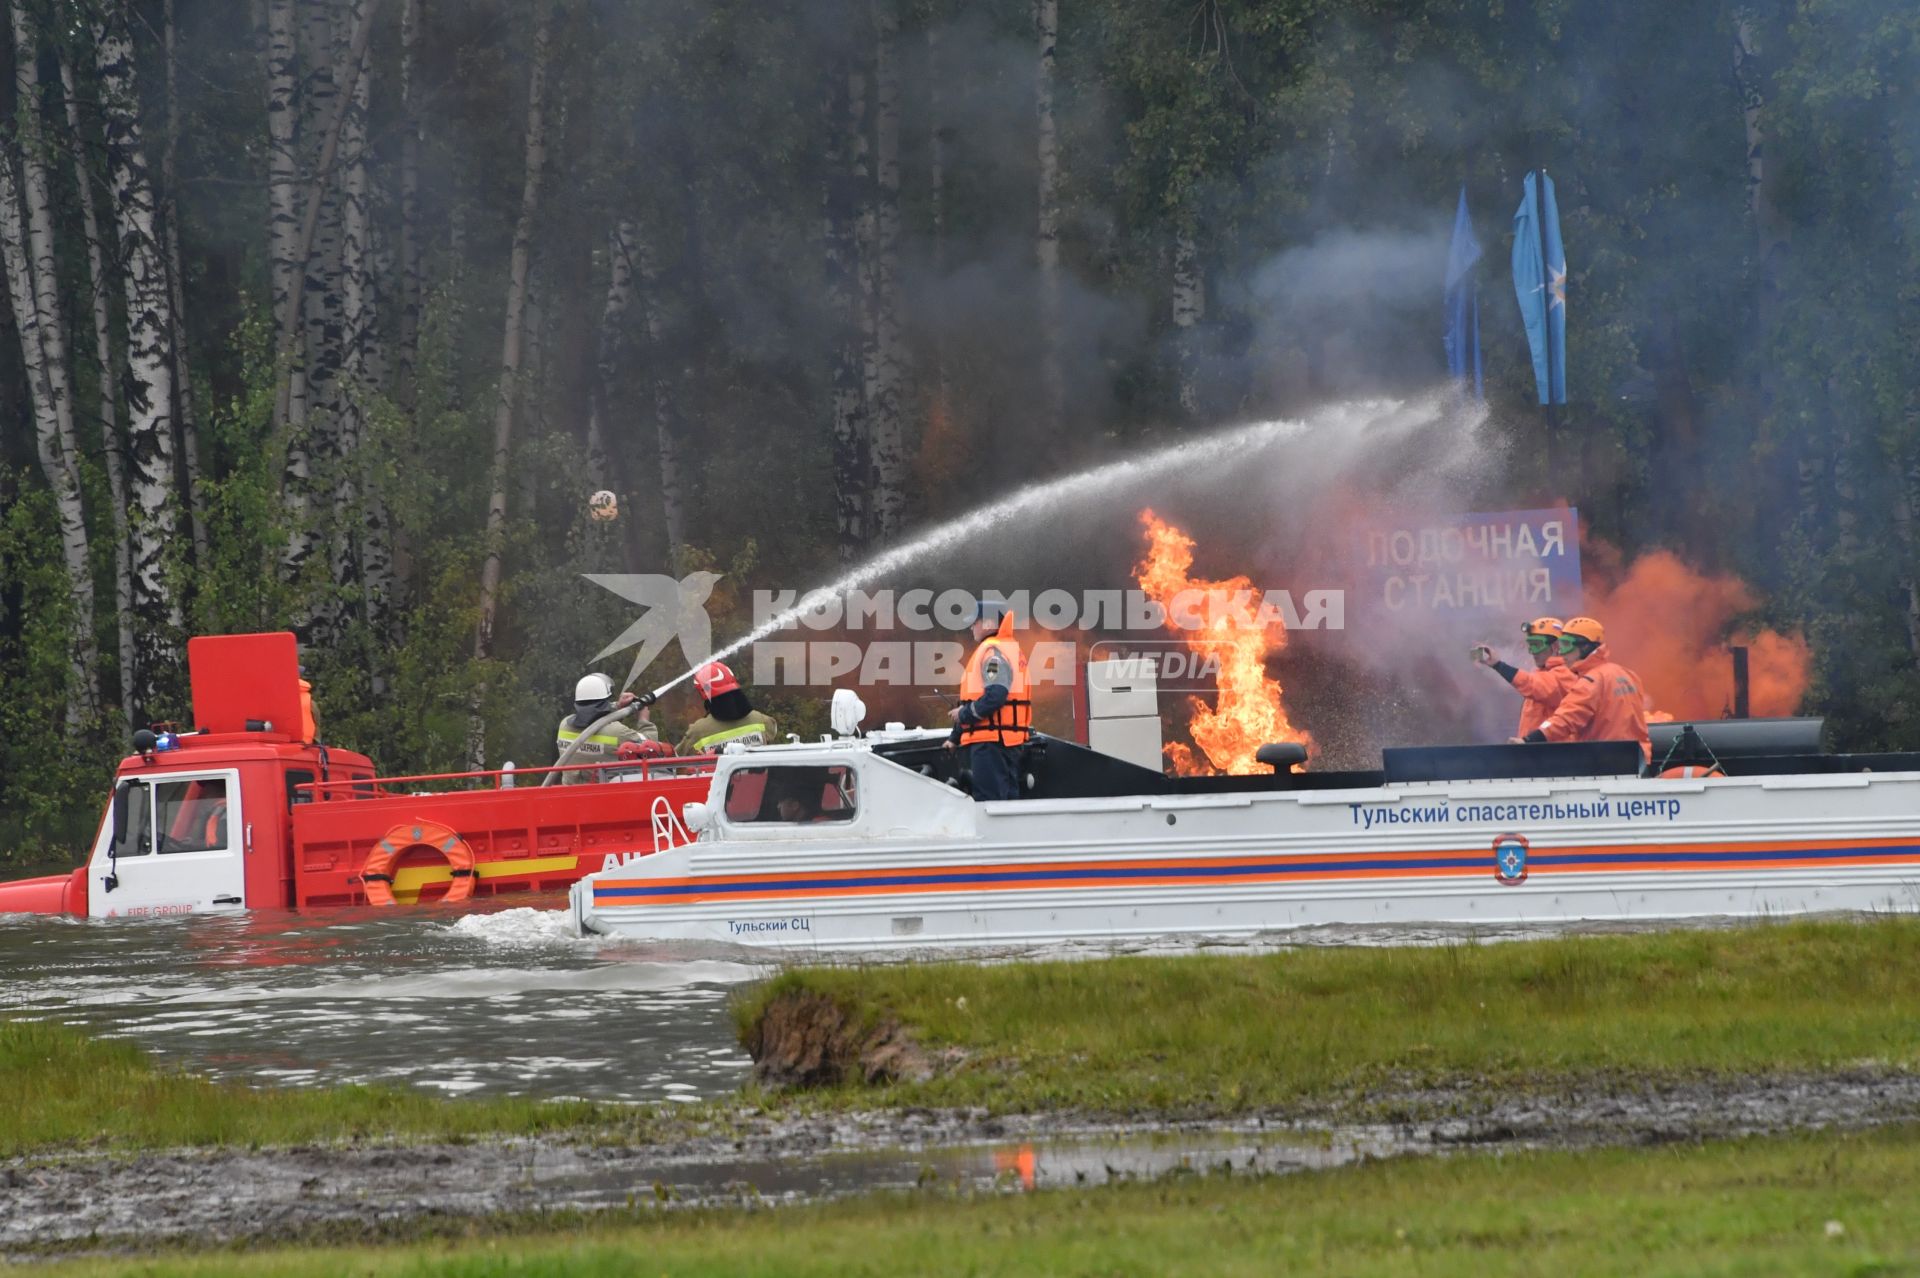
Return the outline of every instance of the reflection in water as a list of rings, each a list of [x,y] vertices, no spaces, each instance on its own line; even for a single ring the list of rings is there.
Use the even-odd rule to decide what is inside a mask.
[[[285,1084],[401,1082],[449,1093],[499,1093],[631,1101],[694,1100],[727,1094],[742,1083],[751,1063],[737,1045],[727,1005],[730,989],[770,970],[781,954],[694,943],[573,938],[564,909],[517,907],[456,915],[434,910],[338,910],[310,916],[284,912],[100,922],[0,914],[0,1015],[46,1017],[137,1042],[157,1055],[218,1077]],[[1306,945],[1436,944],[1514,939],[1559,932],[1645,930],[1614,927],[1409,928],[1393,927],[1303,929],[1214,947],[1191,940],[1033,946],[998,952],[971,950],[944,955],[980,961],[1184,953],[1213,948],[1250,952]],[[922,949],[857,957],[861,964],[943,958]],[[806,962],[832,961],[832,956],[809,952]]]
[[[750,1064],[735,1042],[727,1007],[729,989],[765,969],[712,949],[597,945],[569,937],[562,910],[520,908],[454,917],[434,912],[338,911],[312,916],[278,913],[91,923],[50,917],[0,916],[0,1014],[45,1017],[136,1042],[159,1056],[220,1077],[287,1084],[354,1082],[410,1083],[451,1093],[482,1092],[624,1100],[696,1099],[736,1089]]]

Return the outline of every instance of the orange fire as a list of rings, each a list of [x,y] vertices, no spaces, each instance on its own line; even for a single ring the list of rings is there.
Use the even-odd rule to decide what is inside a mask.
[[[1254,757],[1262,744],[1292,741],[1313,748],[1309,735],[1291,724],[1283,703],[1283,687],[1266,673],[1266,659],[1287,644],[1284,626],[1278,619],[1257,614],[1259,596],[1246,575],[1216,581],[1191,577],[1194,540],[1147,509],[1139,516],[1148,540],[1147,556],[1134,570],[1141,589],[1169,612],[1168,625],[1178,629],[1189,652],[1215,663],[1216,704],[1210,708],[1200,697],[1190,697],[1189,733],[1206,757],[1201,759],[1183,743],[1169,743],[1165,749],[1172,770],[1179,775],[1253,774],[1266,770]],[[1199,618],[1204,624],[1198,630],[1179,627],[1178,615]]]

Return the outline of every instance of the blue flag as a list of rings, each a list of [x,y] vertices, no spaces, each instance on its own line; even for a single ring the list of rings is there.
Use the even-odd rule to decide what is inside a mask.
[[[1565,357],[1566,267],[1553,181],[1542,171],[1537,188],[1535,173],[1525,177],[1523,199],[1515,214],[1512,259],[1515,289],[1533,362],[1540,404],[1566,403]]]
[[[1459,381],[1467,381],[1470,372],[1475,396],[1484,399],[1479,327],[1478,287],[1474,268],[1483,253],[1473,231],[1462,184],[1446,269],[1444,297],[1447,325],[1444,342],[1450,376]]]

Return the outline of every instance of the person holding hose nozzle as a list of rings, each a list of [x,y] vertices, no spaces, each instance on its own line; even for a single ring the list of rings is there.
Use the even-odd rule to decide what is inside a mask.
[[[1642,682],[1636,673],[1612,661],[1601,623],[1592,618],[1580,617],[1566,621],[1556,649],[1576,678],[1557,708],[1536,728],[1515,741],[1523,743],[1631,740],[1639,745],[1644,761],[1651,762],[1651,745],[1646,719],[1646,698]]]
[[[638,712],[638,729],[616,722],[605,724],[582,738],[589,728],[616,709],[633,705],[639,698],[632,692],[622,692],[616,702],[611,679],[602,673],[588,673],[576,683],[573,712],[561,720],[556,732],[556,752],[563,757],[572,748],[570,763],[603,763],[669,752],[660,740],[658,727],[651,722],[649,705],[642,705]],[[561,783],[583,783],[602,779],[603,771],[583,771],[562,774]]]
[[[689,727],[677,750],[680,756],[716,753],[733,741],[749,746],[777,741],[777,724],[772,718],[753,708],[737,678],[728,666],[718,661],[705,664],[694,673],[693,680],[708,713]]]
[[[1474,661],[1488,667],[1507,681],[1523,698],[1514,738],[1523,738],[1539,726],[1558,706],[1577,678],[1554,649],[1563,629],[1561,620],[1542,616],[1524,624],[1523,633],[1535,669],[1524,671],[1497,659],[1488,645],[1477,645],[1470,651]]]
[[[977,800],[1008,800],[1020,798],[1022,754],[1031,734],[1031,700],[1025,656],[1012,634],[1013,616],[1003,605],[981,601],[970,631],[977,645],[966,666],[961,686],[961,702],[952,709],[953,728],[946,745],[947,749],[965,748],[972,777],[972,795]]]

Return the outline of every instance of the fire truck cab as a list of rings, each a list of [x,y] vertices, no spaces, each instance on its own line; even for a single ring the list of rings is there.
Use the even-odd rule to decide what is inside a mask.
[[[559,890],[591,871],[651,854],[690,838],[681,815],[685,805],[706,797],[712,758],[643,760],[572,768],[590,784],[542,787],[540,770],[380,778],[366,755],[306,740],[295,636],[283,633],[196,637],[187,645],[197,729],[178,733],[165,724],[134,734],[135,752],[123,759],[86,863],[67,874],[0,884],[0,912],[61,913],[103,918],[470,900],[502,894]]]

